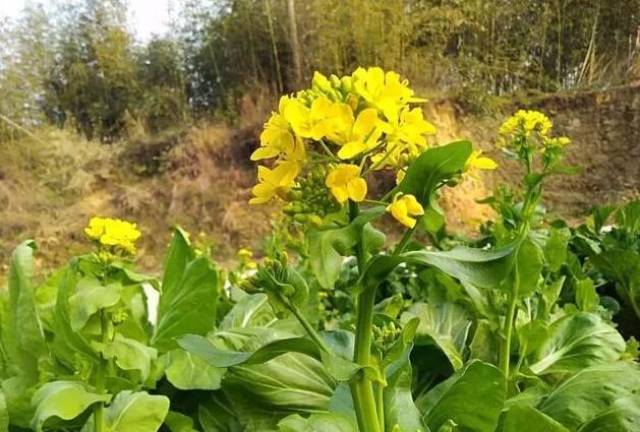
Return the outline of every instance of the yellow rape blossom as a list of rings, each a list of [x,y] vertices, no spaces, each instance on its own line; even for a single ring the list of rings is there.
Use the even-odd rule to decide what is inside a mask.
[[[405,108],[401,112],[397,122],[388,122],[383,124],[383,130],[386,135],[386,151],[372,157],[372,160],[377,170],[386,166],[395,166],[397,167],[405,165],[407,161],[415,158],[428,148],[428,144],[426,136],[435,134],[436,130],[434,125],[424,119],[423,113],[422,109],[418,108],[411,109]]]
[[[353,90],[368,103],[372,106],[380,110],[389,121],[396,121],[400,111],[403,106],[410,102],[419,102],[424,100],[414,97],[413,90],[409,89],[407,80],[401,80],[400,75],[390,71],[385,73],[380,67],[372,67],[367,69],[359,68],[352,74]]]
[[[498,167],[497,163],[493,160],[485,156],[482,156],[482,150],[474,150],[466,161],[464,170],[467,171],[471,169],[492,170],[496,169]]]
[[[294,181],[300,170],[299,164],[294,161],[285,161],[277,165],[274,169],[270,169],[264,166],[258,166],[258,177],[259,183],[253,187],[252,192],[254,196],[249,202],[251,204],[262,204],[267,202],[277,196],[281,196],[290,190],[294,186]]]
[[[98,241],[101,245],[118,249],[128,254],[134,255],[136,251],[135,244],[141,234],[137,228],[136,224],[122,220],[109,218],[93,217],[85,229],[85,233],[90,239]]]
[[[283,112],[285,118],[291,126],[296,135],[302,138],[310,138],[317,141],[323,138],[334,129],[333,122],[344,113],[344,109],[343,104],[332,102],[325,96],[320,96],[313,100],[309,108],[301,101],[293,98],[290,103],[286,105]]]
[[[340,159],[350,159],[366,151],[374,148],[383,132],[375,109],[365,109],[360,113],[351,126],[341,133],[335,132],[330,135],[330,139],[342,146],[337,154]]]
[[[549,138],[545,140],[544,145],[545,148],[563,148],[565,147],[571,143],[571,139],[565,136],[563,136],[559,137]]]
[[[506,120],[501,126],[499,130],[500,134],[505,135],[512,135],[522,133],[528,137],[531,133],[535,131],[541,136],[545,137],[553,126],[551,121],[546,115],[541,112],[533,110],[518,110],[515,114]]]
[[[394,196],[392,203],[386,207],[386,211],[390,213],[395,219],[408,228],[414,228],[417,221],[417,217],[424,214],[424,210],[421,204],[417,200],[415,196],[410,194],[403,195],[402,193],[399,193]]]
[[[325,184],[339,203],[343,203],[350,199],[355,202],[359,202],[363,201],[367,193],[367,183],[360,175],[360,169],[357,165],[347,164],[340,164],[328,173]]]

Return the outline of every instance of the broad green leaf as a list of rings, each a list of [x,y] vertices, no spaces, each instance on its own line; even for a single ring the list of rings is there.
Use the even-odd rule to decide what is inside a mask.
[[[502,372],[492,365],[478,361],[473,361],[450,378],[432,389],[417,401],[418,406],[421,410],[426,423],[432,431],[437,431],[451,420],[462,432],[494,432],[505,401],[505,392],[506,386]]]
[[[82,354],[91,360],[96,361],[100,361],[100,357],[81,333],[73,330],[71,324],[69,299],[71,290],[77,283],[77,261],[74,261],[67,267],[62,276],[58,288],[58,292],[54,314],[54,332],[56,343],[63,345],[69,350],[77,352]]]
[[[568,243],[571,236],[571,231],[567,228],[552,228],[550,231],[549,237],[544,247],[544,251],[545,259],[550,271],[555,272],[559,270],[566,260]]]
[[[20,374],[2,381],[1,386],[2,392],[4,396],[8,412],[12,425],[28,429],[33,418],[34,408],[31,404],[32,397],[36,389],[32,377],[25,376],[24,374]]]
[[[481,319],[476,321],[476,328],[470,346],[470,359],[475,359],[494,364],[498,364],[498,356],[500,345],[500,339],[498,330],[492,327],[492,323],[485,319]]]
[[[595,366],[580,371],[563,382],[544,399],[538,406],[539,410],[562,424],[570,430],[575,430],[611,408],[615,401],[635,396],[640,388],[640,370],[636,364],[618,362]]]
[[[146,381],[150,373],[152,362],[157,359],[157,353],[156,349],[147,346],[133,339],[128,338],[116,333],[113,341],[109,342],[103,349],[104,357],[110,359],[114,359],[117,366],[123,370],[129,371],[133,370],[140,371],[141,381]]]
[[[613,402],[610,408],[600,413],[594,418],[579,428],[579,432],[636,432],[640,430],[640,396],[636,394],[634,396],[621,398]]]
[[[421,413],[414,401],[412,393],[412,369],[409,355],[413,347],[413,343],[419,323],[419,319],[414,317],[406,320],[403,326],[401,335],[387,352],[380,365],[384,368],[385,378],[387,384],[383,390],[384,406],[384,417],[387,430],[396,430],[410,432],[420,432],[425,431]]]
[[[121,286],[119,282],[103,285],[97,279],[87,278],[82,278],[77,284],[75,293],[69,298],[70,318],[70,322],[71,328],[75,331],[81,330],[86,324],[93,314],[97,313],[99,310],[116,305],[120,299]]]
[[[357,432],[357,427],[353,424],[349,418],[338,413],[317,413],[305,418],[297,414],[292,415],[285,418],[278,423],[278,432]]]
[[[313,230],[308,233],[309,249],[313,251],[309,259],[312,270],[321,286],[328,289],[333,287],[334,283],[338,280],[342,266],[343,257],[351,254],[351,250],[363,236],[363,232],[366,225],[373,220],[384,214],[385,210],[383,206],[378,206],[362,212],[349,224],[343,227]],[[371,245],[375,246],[379,243],[370,237],[372,233],[368,232],[366,237]]]
[[[126,390],[117,394],[111,403],[106,409],[105,420],[107,431],[112,432],[157,432],[162,425],[169,411],[170,400],[165,396],[155,395],[151,395],[146,392],[134,392]],[[91,416],[83,428],[81,432],[95,432],[94,418]]]
[[[203,432],[245,432],[246,429],[242,427],[239,417],[228,399],[223,396],[221,392],[210,392],[207,396],[203,396],[198,407],[198,412],[197,416],[198,422]]]
[[[168,291],[163,290],[160,296],[158,311],[158,323],[151,343],[163,353],[177,347],[176,338],[186,334],[205,334],[212,330],[215,322],[218,293],[218,272],[206,257],[198,257],[188,263],[182,273],[182,278],[176,282],[172,282]]]
[[[164,273],[162,281],[162,291],[168,296],[173,296],[177,295],[174,291],[180,290],[179,285],[184,276],[188,263],[194,259],[195,255],[189,243],[188,234],[180,228],[176,228],[164,263]]]
[[[434,200],[437,189],[442,186],[445,181],[452,178],[457,174],[463,171],[466,162],[472,152],[472,144],[468,141],[458,141],[429,149],[420,155],[408,168],[405,176],[401,183],[393,191],[414,195],[421,204],[425,207],[438,208]]]
[[[32,405],[36,407],[35,413],[32,422],[32,427],[37,431],[43,430],[43,425],[49,418],[56,417],[65,420],[70,420],[77,417],[93,404],[97,402],[106,402],[110,400],[111,396],[107,394],[97,394],[90,391],[81,382],[63,381],[54,381],[43,385],[33,396],[32,401]]]
[[[267,327],[277,320],[269,304],[267,294],[254,294],[245,296],[237,303],[233,307],[225,316],[220,324],[220,329],[224,330],[253,327]]]
[[[253,351],[234,351],[221,349],[217,347],[208,339],[204,337],[196,335],[186,335],[179,339],[179,345],[186,351],[196,355],[212,366],[223,368],[229,367],[241,364],[256,364],[263,363],[284,354],[291,352],[298,352],[316,358],[320,358],[320,351],[316,344],[308,338],[298,337],[276,340],[266,344]]]
[[[240,365],[230,368],[224,380],[225,389],[234,390],[230,394],[237,403],[242,399],[253,406],[260,405],[266,410],[286,412],[293,413],[326,410],[334,388],[335,382],[320,362],[309,356],[297,353],[287,353],[264,363],[249,365]]]
[[[500,432],[570,432],[563,425],[549,417],[532,407],[519,405],[515,405],[509,409],[506,413],[503,426]]]
[[[9,414],[7,405],[4,393],[0,389],[0,432],[8,432],[9,428]]]
[[[31,241],[26,241],[17,247],[12,254],[8,280],[9,294],[9,302],[6,320],[3,320],[2,332],[3,336],[3,344],[14,365],[30,376],[36,376],[39,358],[46,353],[45,339],[36,306],[34,288],[32,283],[34,264],[33,252],[36,244]]]
[[[633,201],[628,203],[617,211],[615,216],[616,222],[618,225],[633,234],[637,234],[640,230],[640,201]]]
[[[190,417],[184,414],[174,411],[169,411],[164,421],[165,425],[169,428],[170,432],[198,432],[194,427],[194,420]]]
[[[584,368],[601,363],[611,362],[619,359],[626,346],[624,340],[614,328],[602,320],[598,315],[580,312],[562,317],[549,326],[546,339],[540,342],[531,359],[530,370],[536,374],[542,374],[576,372]]]
[[[588,278],[577,280],[575,284],[575,298],[576,304],[581,311],[588,312],[593,312],[597,311],[599,304],[599,298],[594,283],[591,279]]]
[[[220,388],[221,380],[226,370],[212,366],[198,356],[180,349],[175,349],[166,354],[166,359],[167,365],[165,372],[168,381],[175,387],[182,390],[216,390]]]
[[[544,265],[542,252],[538,246],[530,239],[525,239],[520,245],[517,252],[516,264],[516,268],[518,279],[518,296],[525,297],[535,291],[539,283],[542,270]]]
[[[377,286],[383,281],[398,264],[405,262],[418,265],[433,266],[447,274],[458,279],[463,283],[482,288],[498,288],[499,284],[507,277],[511,269],[513,257],[522,239],[517,239],[512,242],[500,248],[486,250],[463,247],[457,247],[449,251],[443,251],[421,250],[408,252],[397,256],[379,255],[370,260],[362,277],[363,284],[368,287]]]
[[[455,370],[461,369],[463,362],[463,354],[469,330],[472,323],[463,308],[453,303],[445,303],[438,305],[415,303],[402,316],[401,321],[405,322],[412,317],[417,317],[420,321],[417,331],[416,340],[417,345],[434,343],[449,359]]]

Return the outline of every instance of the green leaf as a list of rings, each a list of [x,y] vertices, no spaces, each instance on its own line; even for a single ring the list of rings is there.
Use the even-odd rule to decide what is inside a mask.
[[[438,208],[435,202],[435,192],[448,180],[463,171],[466,162],[472,152],[472,144],[468,141],[458,141],[445,145],[431,148],[424,152],[409,166],[402,182],[394,189],[394,193],[401,192],[414,195],[419,202],[425,207]]]
[[[175,291],[180,289],[179,285],[184,276],[185,271],[189,262],[195,258],[195,254],[190,245],[188,239],[188,234],[177,226],[174,232],[164,265],[164,273],[162,283],[162,291],[170,296],[176,296]]]
[[[590,421],[611,408],[615,401],[626,398],[636,396],[640,385],[640,370],[636,364],[618,362],[591,367],[578,372],[562,383],[545,398],[538,406],[539,410],[562,424],[570,430],[576,430],[581,425]]]
[[[505,416],[503,427],[500,432],[570,432],[563,425],[549,417],[532,407],[519,405],[515,405],[508,410]]]
[[[220,388],[222,378],[226,370],[212,366],[200,357],[191,353],[187,352],[182,349],[175,349],[166,354],[166,359],[167,365],[165,372],[168,381],[175,387],[182,390],[216,390]]]
[[[77,268],[78,261],[73,261],[65,270],[59,282],[58,291],[54,313],[54,335],[56,342],[65,346],[71,351],[81,353],[89,359],[97,362],[101,359],[81,333],[73,330],[71,326],[70,309],[69,301],[70,291],[77,283]]]
[[[34,409],[31,404],[31,400],[35,390],[35,385],[32,377],[28,377],[22,374],[3,380],[1,384],[2,392],[4,396],[8,412],[12,425],[18,426],[24,428],[28,428],[33,418]]]
[[[278,423],[278,432],[357,432],[357,427],[353,424],[349,418],[338,413],[317,413],[305,418],[297,414],[292,415],[285,418]]]
[[[169,428],[170,432],[198,432],[194,427],[194,420],[190,417],[181,413],[174,411],[169,411],[164,421],[165,425]]]
[[[365,225],[385,213],[384,206],[378,206],[363,211],[350,223],[344,227],[313,230],[308,233],[309,249],[313,251],[309,259],[312,270],[321,286],[328,289],[333,287],[334,283],[338,280],[342,266],[343,256],[351,255],[351,250],[364,236]],[[377,240],[371,238],[372,232],[367,231],[366,238],[371,247],[379,244]]]
[[[567,228],[552,228],[548,239],[544,247],[544,253],[546,261],[550,271],[555,272],[559,270],[566,260],[568,243],[571,236],[571,231]]]
[[[615,400],[610,408],[600,413],[594,418],[587,423],[581,426],[579,432],[636,432],[640,430],[640,395],[636,395]]]
[[[518,289],[518,295],[521,297],[526,297],[536,290],[539,283],[542,270],[544,265],[542,252],[538,246],[530,239],[525,239],[518,248],[516,262],[517,271],[519,280]]]
[[[265,327],[273,323],[276,318],[269,304],[267,294],[252,294],[244,297],[234,305],[232,309],[227,313],[220,324],[220,329],[224,330],[254,327]]]
[[[591,279],[587,278],[585,279],[577,280],[575,286],[575,298],[576,304],[581,311],[588,312],[593,312],[597,311],[599,304],[599,298],[594,283]]]
[[[157,359],[157,351],[153,348],[145,345],[133,339],[128,338],[116,333],[113,341],[109,342],[103,349],[104,356],[108,359],[115,359],[115,362],[120,369],[129,371],[133,370],[140,371],[141,381],[146,381],[150,373],[152,362]]]
[[[102,309],[116,305],[120,299],[121,286],[119,282],[103,285],[97,279],[89,278],[82,278],[77,284],[75,293],[69,298],[70,318],[71,327],[74,331],[78,331],[82,329],[93,315]]]
[[[253,410],[258,406],[267,412],[284,412],[295,413],[326,410],[336,383],[324,367],[321,362],[307,355],[296,353],[287,353],[264,363],[254,364],[244,364],[232,367],[228,371],[224,382],[225,390],[229,390],[234,403],[249,404]]]
[[[167,275],[171,283],[166,291],[164,285],[159,299],[158,316],[158,323],[151,343],[163,353],[177,347],[176,338],[186,334],[205,334],[212,330],[215,322],[218,293],[218,272],[206,257],[198,257],[188,263],[182,272],[182,277],[177,281]],[[171,268],[175,267],[172,262]]]
[[[126,390],[118,393],[106,410],[105,419],[106,427],[109,432],[157,432],[162,425],[169,411],[170,400],[167,397],[158,395],[151,395],[146,392],[134,392]],[[83,428],[81,432],[95,432],[94,416],[91,416]]]
[[[37,376],[38,362],[40,357],[47,352],[43,331],[37,311],[34,289],[32,282],[34,265],[33,252],[36,244],[31,241],[26,241],[17,247],[12,254],[8,280],[9,294],[9,299],[7,319],[2,322],[3,343],[14,365],[31,377]]]
[[[0,432],[8,432],[9,428],[9,414],[6,400],[3,392],[0,389]]]
[[[456,424],[460,431],[469,432],[494,432],[505,401],[505,392],[506,386],[502,372],[492,365],[478,361],[473,361],[450,378],[432,389],[423,397],[419,398],[417,403],[422,412],[426,423],[432,431],[437,431],[444,425],[451,421]]]
[[[546,339],[539,344],[531,359],[530,370],[536,374],[542,374],[576,372],[584,368],[601,363],[616,361],[624,351],[626,346],[624,340],[614,328],[605,322],[598,315],[587,313],[575,313],[561,318],[550,325],[548,330]]]
[[[383,255],[378,255],[370,260],[362,277],[362,283],[368,287],[377,286],[384,281],[397,265],[403,262],[419,265],[434,266],[449,275],[458,279],[463,283],[482,288],[497,288],[502,281],[507,277],[510,271],[513,257],[522,239],[517,239],[503,247],[489,250],[464,247],[457,247],[449,251],[440,251],[422,250],[408,252],[397,256]]]
[[[42,431],[43,425],[49,418],[56,417],[65,420],[70,420],[76,418],[85,411],[88,407],[97,402],[106,402],[110,400],[111,396],[106,394],[98,394],[91,392],[81,382],[63,381],[55,381],[44,384],[33,396],[32,404],[36,409],[32,422],[32,426],[37,432]]]
[[[437,305],[422,303],[415,303],[401,316],[401,322],[405,322],[412,317],[417,317],[420,321],[417,329],[416,340],[417,345],[429,344],[434,343],[447,357],[456,371],[463,366],[463,354],[469,330],[472,324],[463,308],[453,303],[445,303]]]
[[[253,351],[234,351],[221,349],[217,347],[208,339],[204,337],[196,335],[186,335],[179,339],[179,345],[186,351],[195,354],[211,365],[216,367],[225,368],[242,364],[260,364],[287,353],[292,352],[298,352],[316,358],[320,358],[320,353],[316,344],[308,338],[298,337],[276,340],[268,343]]]
[[[198,408],[198,422],[204,432],[246,432],[240,423],[240,419],[230,401],[219,392],[213,392],[201,398]],[[244,420],[247,420],[245,416]]]

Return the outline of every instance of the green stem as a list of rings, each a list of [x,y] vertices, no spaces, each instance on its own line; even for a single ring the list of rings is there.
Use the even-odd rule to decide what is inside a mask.
[[[505,337],[501,348],[500,359],[500,369],[508,382],[510,377],[509,375],[510,363],[511,345],[514,322],[517,315],[517,302],[519,286],[519,272],[518,272],[517,263],[514,269],[514,283],[512,292],[509,301],[509,306],[504,326],[504,333]]]
[[[365,289],[359,294],[357,306],[357,317],[355,344],[354,358],[354,362],[362,366],[370,366],[370,357],[373,328],[373,311],[374,307],[376,290],[374,288]],[[362,370],[351,382],[351,389],[359,425],[360,427],[360,432],[381,432],[379,428],[379,422],[372,382]]]
[[[286,304],[290,310],[298,320],[305,330],[309,336],[316,344],[323,351],[327,353],[331,352],[330,348],[307,319],[303,316],[300,310],[293,304],[286,299],[282,294],[278,293],[280,300]]]
[[[107,359],[101,358],[97,366],[95,386],[97,394],[101,394],[105,393],[106,387],[106,374],[109,363]],[[103,432],[106,430],[104,413],[105,409],[105,402],[99,402],[95,409],[94,414],[95,432]],[[105,311],[101,309],[100,313],[101,331],[101,341],[104,346],[109,342],[109,319]]]
[[[374,385],[374,389],[376,401],[376,407],[378,415],[380,430],[383,431],[385,430],[385,426],[384,403],[384,388],[380,383]]]
[[[363,288],[357,297],[357,317],[354,356],[354,362],[364,367],[370,366],[370,362],[373,327],[373,318],[376,288]],[[360,432],[383,432],[384,429],[380,429],[380,420],[372,383],[362,370],[358,375],[353,378],[350,385]],[[356,248],[356,255],[359,274],[363,273],[366,262],[366,257],[360,241]],[[357,217],[359,210],[355,202],[349,201],[349,216],[352,221]]]

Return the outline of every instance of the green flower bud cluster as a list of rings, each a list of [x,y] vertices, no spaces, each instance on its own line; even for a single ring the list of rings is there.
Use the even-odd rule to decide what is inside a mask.
[[[381,325],[376,325],[373,327],[373,331],[376,343],[379,347],[386,351],[390,348],[400,335],[402,331],[401,327],[397,326],[393,321],[389,321]]]
[[[285,214],[291,217],[296,222],[320,225],[324,216],[338,210],[339,206],[331,197],[324,183],[326,175],[326,166],[317,166],[305,177],[301,178],[297,186],[290,193],[290,201],[283,210]]]

